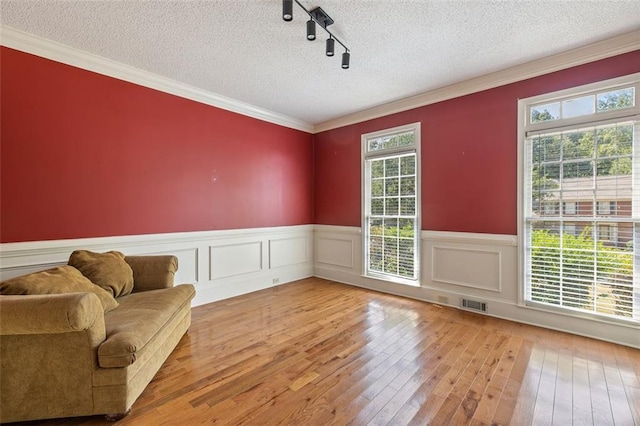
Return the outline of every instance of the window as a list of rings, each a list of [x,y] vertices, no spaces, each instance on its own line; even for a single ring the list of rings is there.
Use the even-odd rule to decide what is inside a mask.
[[[576,202],[565,202],[563,203],[564,207],[564,214],[567,215],[575,215],[576,213]]]
[[[523,300],[526,305],[618,321],[640,323],[640,108],[637,97],[640,86],[640,73],[631,76],[520,101],[524,124],[521,128],[523,192],[521,203],[521,224],[523,269],[522,278]],[[551,206],[561,205],[562,210]]]
[[[564,226],[564,233],[569,234],[567,235],[575,236],[576,234],[576,227],[575,223],[565,223]]]
[[[543,204],[544,208],[544,214],[547,215],[556,215],[558,212],[558,203],[556,202],[546,202]]]
[[[603,242],[604,245],[608,244],[615,243],[617,239],[617,229],[616,224],[598,224],[598,234],[599,240]]]
[[[363,152],[363,218],[365,266],[365,275],[407,284],[418,285],[419,276],[420,208],[419,196],[420,178],[419,168],[420,124],[416,123],[362,136]]]
[[[597,211],[598,215],[610,215],[615,213],[615,202],[611,201],[597,201]]]
[[[564,120],[575,117],[593,116],[599,113],[629,109],[633,114],[633,109],[637,106],[636,101],[636,88],[633,84],[626,87],[624,86],[615,90],[607,89],[593,91],[589,94],[572,97],[570,96],[560,100],[552,102],[544,102],[541,104],[528,106],[528,123],[532,124],[558,120]],[[592,117],[587,117],[587,122],[588,120]]]

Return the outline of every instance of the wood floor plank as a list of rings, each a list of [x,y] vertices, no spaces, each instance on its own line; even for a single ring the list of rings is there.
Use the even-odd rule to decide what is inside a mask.
[[[553,418],[555,393],[557,377],[558,351],[549,347],[545,352],[544,359],[541,371],[540,376],[532,420],[533,424],[548,425],[552,424]]]
[[[553,425],[561,426],[573,423],[573,412],[572,408],[573,396],[573,356],[571,352],[565,349],[561,349],[558,354],[557,371],[555,386],[555,392],[553,406]]]
[[[516,336],[510,336],[506,345],[505,349],[496,366],[494,374],[489,380],[486,392],[483,394],[473,418],[476,423],[485,424],[492,424],[496,411],[500,405],[501,398],[508,381],[512,370],[515,364],[516,358],[522,344],[522,339]]]
[[[631,387],[626,385],[625,388],[626,398],[629,404],[631,410],[635,425],[640,425],[640,388]]]
[[[389,403],[391,407],[388,412],[381,415],[386,417],[394,411],[397,411],[389,421],[392,424],[407,424],[415,417],[426,423],[430,420],[431,413],[422,413],[418,416],[418,411],[423,407],[430,396],[433,397],[431,391],[444,376],[451,367],[442,361],[454,350],[463,348],[462,343],[465,335],[464,329],[460,329],[459,332],[462,340],[458,340],[454,338],[450,339],[436,350],[431,357],[425,354],[423,366],[416,368],[414,373],[408,382],[399,389],[397,394]],[[438,401],[443,402],[442,397]]]
[[[467,395],[475,380],[479,375],[486,360],[490,355],[491,350],[495,341],[499,340],[499,337],[495,335],[483,335],[487,332],[483,328],[478,335],[477,339],[482,339],[483,344],[469,346],[468,348],[460,358],[462,370],[454,382],[453,380],[448,383],[453,385],[451,386],[444,385],[448,392],[446,401],[459,401],[456,411],[462,408],[462,405]],[[440,423],[449,420],[448,414],[443,416],[439,413],[434,420]],[[441,391],[437,388],[433,391],[437,395]],[[439,396],[445,396],[442,392]]]
[[[414,394],[428,379],[435,367],[437,367],[442,359],[456,346],[455,337],[442,346],[434,344],[416,356],[411,364],[404,369],[389,386],[397,391],[394,396],[376,416],[372,421],[378,424],[400,424],[407,423],[416,413],[420,407],[415,403],[415,410],[403,408]],[[465,334],[465,329],[459,329],[457,336],[463,338]],[[434,368],[425,369],[423,365],[433,365]]]
[[[508,337],[504,335],[496,334],[496,341],[493,346],[485,345],[489,351],[483,363],[479,369],[475,371],[472,379],[470,376],[471,383],[463,398],[462,402],[453,417],[452,422],[456,424],[465,423],[469,423],[474,417],[479,404],[485,395],[485,391],[493,376],[499,362],[506,348]]]
[[[193,308],[191,328],[134,405],[132,413],[117,424],[121,426],[222,424],[227,425],[426,425],[469,424],[474,426],[551,424],[640,426],[640,350],[618,345],[349,286],[317,278],[312,278]],[[44,425],[107,425],[101,416],[35,422]]]
[[[524,424],[533,424],[534,410],[537,403],[538,391],[544,360],[545,351],[544,347],[540,348],[537,344],[533,346],[522,384],[518,396],[517,402],[514,408],[513,418]]]
[[[573,400],[572,409],[574,422],[578,421],[582,424],[593,424],[593,419],[589,381],[589,373],[586,359],[581,356],[574,356],[573,361],[573,382],[572,386]]]
[[[604,372],[607,385],[608,397],[610,403],[611,409],[615,424],[628,424],[630,425],[634,423],[633,415],[626,394],[620,373],[616,366],[608,365],[604,365]]]
[[[498,374],[494,374],[486,389],[480,398],[477,408],[473,414],[473,421],[480,424],[491,424],[500,401],[500,398],[506,385],[508,378],[505,376]]]
[[[614,422],[608,393],[606,380],[602,363],[588,359],[589,382],[592,408],[592,412],[595,424],[614,424]]]

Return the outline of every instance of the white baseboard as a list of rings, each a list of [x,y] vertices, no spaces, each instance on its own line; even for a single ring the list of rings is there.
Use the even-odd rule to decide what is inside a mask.
[[[459,308],[461,299],[465,298],[485,302],[488,308],[486,315],[608,341],[640,349],[640,327],[603,320],[590,319],[524,306],[519,302],[517,252],[517,236],[447,232],[423,231],[421,235],[421,273],[420,286],[411,286],[385,281],[363,276],[361,228],[353,227],[334,227],[324,225],[315,229],[316,258],[314,264],[314,276],[374,290]]]
[[[0,244],[0,280],[50,268],[67,263],[69,256],[74,250],[83,249],[99,252],[117,250],[129,255],[170,254],[177,256],[179,265],[175,279],[176,283],[193,283],[196,288],[196,297],[191,305],[196,306],[312,276],[313,272],[313,225],[214,231],[158,234],[12,243]]]

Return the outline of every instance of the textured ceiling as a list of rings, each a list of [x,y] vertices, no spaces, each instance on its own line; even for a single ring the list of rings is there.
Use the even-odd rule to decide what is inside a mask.
[[[308,10],[320,5],[336,22],[329,28],[351,49],[351,69],[342,71],[340,64],[342,50],[336,43],[336,56],[329,58],[324,55],[325,33],[318,27],[318,39],[312,43],[305,39],[306,14],[294,3],[294,21],[286,23],[282,19],[281,0],[153,1],[127,0],[123,1],[1,0],[1,24],[7,26],[271,111],[314,124],[435,89],[632,31],[640,28],[640,0],[588,1],[445,1],[423,0],[299,0]]]

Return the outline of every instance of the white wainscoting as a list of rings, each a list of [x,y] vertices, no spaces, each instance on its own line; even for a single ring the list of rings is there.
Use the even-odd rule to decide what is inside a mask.
[[[314,275],[319,277],[375,290],[460,308],[462,298],[487,303],[488,315],[586,336],[640,348],[640,327],[624,325],[602,320],[586,319],[555,312],[527,307],[521,302],[519,294],[518,249],[518,236],[434,231],[421,231],[421,266],[419,286],[410,286],[376,279],[364,276],[361,231],[359,227],[315,225],[315,246]]]
[[[448,284],[452,284],[500,292],[501,288],[501,253],[497,251],[464,249],[438,246],[433,246],[431,252],[432,263],[431,272],[431,281]],[[465,265],[471,262],[475,267],[469,267]]]
[[[422,240],[422,265],[428,265],[427,269],[422,271],[422,286],[437,289],[441,289],[467,296],[472,295],[485,298],[505,300],[517,300],[518,295],[517,290],[517,237],[505,235],[429,231],[423,231],[421,236]],[[460,304],[452,302],[450,304]]]
[[[335,226],[316,225],[315,230],[315,265],[321,267],[340,270],[353,273],[357,270],[360,273],[358,268],[362,260],[356,257],[360,253],[361,241],[360,229],[351,227]]]
[[[427,231],[421,233],[421,286],[408,286],[363,276],[362,235],[359,227],[316,225],[300,226],[96,238],[0,244],[0,279],[6,279],[66,263],[71,252],[79,248],[97,251],[119,250],[128,255],[169,254],[176,255],[180,261],[175,283],[194,283],[197,291],[193,306],[200,305],[312,276],[316,276],[366,288],[456,307],[460,307],[460,300],[464,298],[485,302],[488,307],[488,315],[592,337],[640,348],[640,328],[603,321],[584,319],[544,310],[525,307],[519,302],[518,283],[517,236]]]
[[[197,287],[193,306],[204,304],[312,276],[313,272],[313,225],[298,226],[144,235],[12,243],[0,244],[0,279],[6,279],[60,265],[66,264],[71,252],[77,249],[85,249],[98,252],[117,250],[129,255],[170,254],[178,257],[179,267],[175,279],[175,283],[192,283]]]
[[[283,238],[274,238],[269,241],[269,265],[271,269],[290,266],[298,264],[304,264],[310,262],[312,258],[310,251],[312,250],[308,238],[296,236],[295,237]]]
[[[209,263],[210,267],[209,276],[210,281],[214,281],[229,277],[249,274],[263,271],[263,241],[230,242],[225,240],[224,242],[210,245],[209,250]]]

